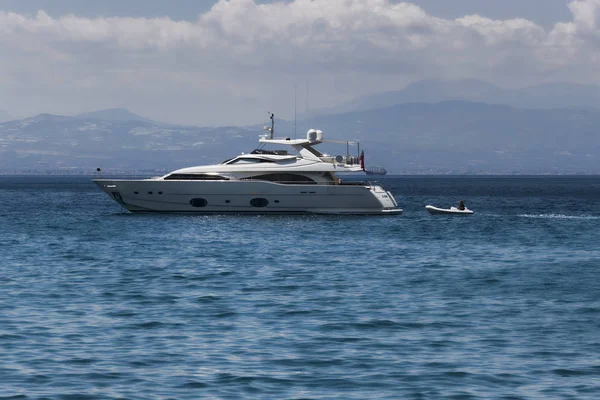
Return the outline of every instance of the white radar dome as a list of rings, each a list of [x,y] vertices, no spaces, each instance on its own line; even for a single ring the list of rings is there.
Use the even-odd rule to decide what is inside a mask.
[[[317,140],[319,141],[323,141],[323,132],[320,130],[318,130],[316,131],[317,135]]]
[[[307,140],[312,141],[316,141],[317,139],[318,131],[314,129],[310,129],[307,133]]]

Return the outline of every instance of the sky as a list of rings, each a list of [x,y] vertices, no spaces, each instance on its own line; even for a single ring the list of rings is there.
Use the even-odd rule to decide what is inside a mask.
[[[0,116],[24,117],[42,113],[70,115],[107,108],[122,107],[156,120],[195,125],[236,125],[263,122],[269,110],[284,118],[293,118],[295,102],[299,110],[329,107],[365,94],[398,89],[421,79],[480,79],[505,87],[519,87],[548,82],[600,83],[600,0],[411,0],[406,2],[382,0],[295,0],[284,1],[234,0],[207,1],[187,0],[105,0],[97,2],[74,0],[0,0]]]

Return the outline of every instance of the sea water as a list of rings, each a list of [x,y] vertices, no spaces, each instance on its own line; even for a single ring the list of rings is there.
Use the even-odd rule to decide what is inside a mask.
[[[394,194],[405,213],[401,216],[269,216],[135,215],[126,212],[84,177],[0,177],[0,399],[596,399],[600,398],[600,177],[390,177],[379,181]],[[423,207],[428,204],[447,208],[461,200],[476,213],[471,216],[430,216]]]

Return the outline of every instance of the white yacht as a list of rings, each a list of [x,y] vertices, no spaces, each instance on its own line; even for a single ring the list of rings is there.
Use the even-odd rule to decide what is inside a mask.
[[[274,121],[271,113],[271,126],[264,129],[271,133],[259,139],[260,146],[249,154],[243,154],[215,165],[198,166],[180,169],[161,177],[140,180],[94,179],[95,183],[114,200],[129,211],[136,213],[159,212],[187,212],[207,214],[244,213],[271,214],[398,214],[402,212],[392,194],[378,185],[361,182],[341,180],[336,174],[364,171],[364,156],[329,156],[318,151],[313,147],[324,142],[322,131],[312,129],[307,132],[306,139],[273,139]],[[295,150],[293,154],[285,150],[265,150],[267,144],[282,146],[288,146]]]

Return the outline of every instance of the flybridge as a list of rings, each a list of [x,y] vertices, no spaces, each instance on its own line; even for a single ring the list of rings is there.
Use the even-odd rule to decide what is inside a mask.
[[[265,126],[264,130],[270,133],[262,137],[258,140],[262,143],[282,144],[289,145],[299,145],[312,144],[310,145],[318,144],[323,142],[323,132],[319,130],[311,129],[307,132],[307,139],[295,139],[293,140],[289,138],[281,139],[274,139],[274,114],[269,112],[271,122],[271,126]]]
[[[274,129],[274,114],[270,112],[271,126],[265,126],[264,128],[269,134],[260,137],[259,141],[262,145],[251,153],[256,154],[273,154],[282,155],[288,153],[283,150],[270,151],[262,148],[265,144],[286,145],[292,146],[300,155],[304,159],[329,163],[345,167],[352,171],[364,171],[364,152],[357,156],[350,156],[349,151],[349,145],[357,145],[359,153],[360,151],[360,142],[324,140],[322,130],[309,129],[305,139],[289,139],[291,138],[277,139],[273,139]],[[313,146],[323,143],[324,142],[346,144],[346,155],[329,156],[316,150]]]
[[[259,140],[260,143],[273,144],[289,145],[293,146],[298,145],[313,145],[318,144],[323,142],[321,141],[311,141],[307,139],[269,139],[262,137]]]

